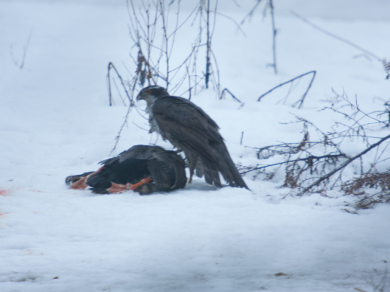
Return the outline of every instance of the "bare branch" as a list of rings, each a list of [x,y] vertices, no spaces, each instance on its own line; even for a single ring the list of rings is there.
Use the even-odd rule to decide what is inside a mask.
[[[30,39],[32,34],[32,29],[27,40],[26,46],[25,44],[23,47],[23,53],[22,60],[20,66],[18,63],[15,59],[13,55],[12,50],[13,49],[12,44],[10,50],[11,57],[14,63],[19,69],[23,69],[25,61],[26,54],[29,46]]]
[[[241,25],[244,24],[244,23],[247,18],[251,18],[253,14],[257,8],[261,1],[262,0],[257,0],[257,2],[251,10],[244,18],[241,22]]]
[[[313,82],[316,75],[316,71],[312,71],[305,73],[294,78],[290,80],[280,84],[277,86],[271,89],[265,93],[260,96],[257,101],[259,102],[263,97],[271,92],[276,89],[283,86],[300,78],[309,74],[313,74],[313,76],[311,80],[307,89],[300,100],[299,100],[300,102],[298,108],[299,109],[300,109],[310,88],[311,88]]]
[[[123,80],[121,76],[111,61],[108,66],[107,81],[108,79],[109,89],[109,101],[110,107],[112,104],[111,86],[110,83],[111,82],[110,73],[111,69],[114,69],[123,87],[130,102],[130,106],[131,108],[134,104],[134,102],[130,96],[127,90]]]
[[[325,34],[332,37],[349,45],[371,56],[380,61],[381,61],[385,60],[359,46],[349,41],[334,34],[329,32],[314,24],[305,18],[301,16],[295,12],[291,10],[291,13],[306,23]]]
[[[124,121],[115,139],[115,143],[114,146],[111,151],[109,155],[110,157],[115,150],[117,146],[120,139],[121,133],[124,128],[124,127],[127,123],[127,120],[130,113],[132,109],[132,108],[131,104],[128,108],[128,110],[125,117]]]
[[[269,4],[270,9],[271,13],[272,24],[273,36],[273,65],[275,74],[277,74],[277,70],[276,55],[276,37],[277,31],[275,27],[274,13],[274,9],[273,0],[269,0],[268,4]],[[311,84],[310,85],[311,87]],[[299,107],[300,109],[300,106]]]
[[[222,99],[224,97],[224,93],[226,92],[230,94],[234,100],[235,100],[242,104],[242,102],[237,98],[236,98],[234,94],[232,94],[230,90],[226,88],[224,89],[223,89],[219,99]]]
[[[374,148],[378,146],[383,142],[390,138],[390,134],[376,143],[372,145],[357,155],[348,160],[332,171],[327,174],[328,175],[322,176],[322,177],[299,193],[296,195],[300,196],[312,189],[313,187],[318,185],[323,181],[328,179],[334,174],[343,169],[350,163],[358,158],[359,158]]]
[[[239,24],[232,18],[222,13],[215,11],[210,11],[216,14],[224,17],[227,18],[233,22],[236,26],[239,31],[246,37],[246,36],[245,32],[244,32]]]

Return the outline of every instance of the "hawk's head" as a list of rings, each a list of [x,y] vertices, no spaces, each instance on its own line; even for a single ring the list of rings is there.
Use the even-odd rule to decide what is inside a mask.
[[[141,100],[142,99],[146,101],[148,105],[148,106],[152,104],[157,99],[161,97],[168,96],[170,96],[169,95],[166,89],[162,87],[157,85],[152,85],[154,86],[150,86],[143,88],[137,96],[137,100]]]

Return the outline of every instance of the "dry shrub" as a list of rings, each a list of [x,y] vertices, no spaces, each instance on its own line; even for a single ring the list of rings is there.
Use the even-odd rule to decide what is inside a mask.
[[[390,203],[390,170],[384,172],[366,173],[355,179],[345,182],[342,186],[342,190],[345,195],[351,195],[355,196],[360,199],[356,204],[355,208],[360,209],[367,209],[372,207],[378,203]]]

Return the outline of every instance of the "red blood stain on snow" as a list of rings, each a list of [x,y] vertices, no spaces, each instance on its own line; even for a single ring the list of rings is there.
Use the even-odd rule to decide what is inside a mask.
[[[0,189],[0,196],[6,196],[12,191],[10,190],[6,190]]]
[[[7,215],[5,214],[9,214],[9,212],[3,212],[5,213],[0,213],[0,216]]]
[[[19,190],[19,188],[13,188],[11,189],[0,189],[0,196],[4,196],[4,197],[8,196],[15,190]],[[32,189],[28,189],[28,191],[41,193],[45,193],[43,191],[39,190]]]

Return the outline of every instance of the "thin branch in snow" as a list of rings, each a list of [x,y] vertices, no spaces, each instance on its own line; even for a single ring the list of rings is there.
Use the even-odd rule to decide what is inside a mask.
[[[300,15],[295,12],[291,10],[291,12],[292,14],[311,26],[316,29],[327,35],[345,43],[369,55],[380,61],[382,61],[384,60],[371,52],[351,42],[332,33],[327,31],[324,29],[316,25]]]
[[[110,157],[116,148],[120,139],[121,133],[124,128],[124,126],[127,124],[127,120],[130,113],[133,107],[130,105],[126,114],[124,121],[121,126],[119,131],[115,139],[115,143],[109,155]]]
[[[273,0],[269,0],[268,4],[270,8],[271,14],[272,23],[273,37],[273,63],[272,65],[274,69],[274,73],[277,74],[277,70],[276,55],[276,37],[277,31],[275,27],[274,13],[274,9]]]
[[[122,101],[124,105],[125,107],[126,105],[125,101],[122,96],[115,80],[114,78],[113,81],[113,82],[117,91],[118,94]]]
[[[244,32],[239,24],[232,18],[222,13],[215,11],[210,11],[213,12],[218,15],[222,16],[232,21],[236,26],[239,31],[246,37],[246,36],[245,32]]]
[[[26,46],[25,44],[23,47],[23,53],[22,60],[19,66],[18,61],[15,60],[15,59],[12,52],[13,50],[13,46],[11,45],[10,51],[11,57],[14,63],[19,69],[23,69],[25,61],[26,55],[29,45],[30,40],[32,33],[32,29],[27,40]]]
[[[220,99],[223,99],[225,92],[229,93],[232,97],[232,98],[240,103],[243,103],[232,93],[231,92],[228,88],[224,88],[226,89],[223,89],[221,95],[220,94]]]
[[[253,15],[253,14],[257,8],[261,1],[262,0],[257,0],[257,2],[251,10],[244,18],[241,22],[241,25],[244,24],[244,23],[248,17],[250,19]]]
[[[121,82],[122,85],[130,102],[130,107],[134,105],[134,102],[130,96],[124,83],[123,79],[115,67],[112,62],[109,62],[108,69],[107,78],[109,90],[109,105],[112,106],[112,102],[111,83],[111,79],[110,72],[113,68],[118,77]]]
[[[384,69],[386,73],[387,74],[386,79],[390,79],[390,62],[385,59],[382,60],[382,61],[384,68]]]
[[[206,38],[207,47],[206,54],[206,64],[205,83],[206,89],[208,88],[209,78],[211,74],[210,72],[210,68],[211,64],[210,59],[211,43],[210,30],[209,26],[210,26],[209,22],[210,22],[209,18],[210,12],[210,0],[207,0],[207,6],[206,13],[207,17],[206,26],[207,27]]]
[[[295,103],[294,103],[293,107],[299,102],[298,110],[299,109],[300,109],[303,104],[304,101],[307,94],[311,87],[316,75],[316,71],[312,71],[305,73],[294,78],[290,80],[280,84],[273,88],[268,91],[260,96],[257,101],[259,102],[264,96],[270,93],[274,90],[287,84],[296,80],[309,74],[313,74],[312,78],[308,86],[308,87],[303,95],[300,100],[299,100]]]
[[[390,138],[390,134],[386,136],[376,143],[372,145],[357,155],[349,159],[338,167],[324,176],[323,176],[315,182],[314,183],[307,187],[302,191],[297,194],[297,196],[301,196],[305,193],[312,189],[314,187],[318,185],[323,181],[328,179],[333,175],[344,168],[353,161],[361,157],[368,152],[378,146],[383,142]]]

